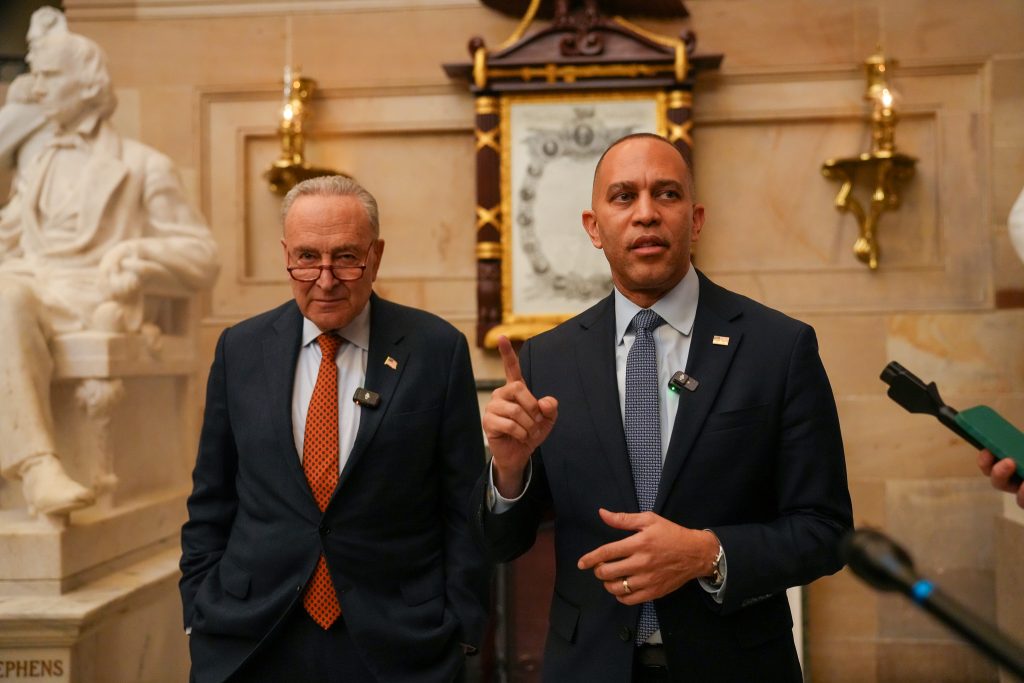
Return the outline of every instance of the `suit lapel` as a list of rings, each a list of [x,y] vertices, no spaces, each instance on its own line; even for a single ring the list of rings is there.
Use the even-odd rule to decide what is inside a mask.
[[[401,345],[405,333],[396,318],[401,315],[387,302],[373,294],[371,300],[371,315],[370,338],[364,387],[380,394],[380,404],[375,408],[361,407],[358,432],[349,457],[341,474],[335,496],[350,478],[349,474],[365,455],[371,442],[388,410],[402,375],[407,366],[408,348]],[[351,397],[339,397],[339,400],[351,400]],[[389,357],[395,363],[386,363]]]
[[[742,336],[735,321],[740,314],[723,295],[723,291],[698,272],[700,279],[699,299],[685,372],[700,382],[697,391],[680,391],[678,408],[660,481],[654,511],[660,513],[664,507],[669,493],[687,458],[724,381]],[[728,344],[714,344],[715,336],[728,337]]]
[[[616,374],[614,297],[610,296],[590,311],[592,315],[583,317],[580,322],[582,329],[579,341],[576,345],[576,356],[580,380],[604,459],[612,474],[612,481],[622,502],[618,509],[634,513],[638,510],[624,434]]]
[[[297,363],[301,342],[302,318],[297,306],[292,301],[273,324],[274,333],[263,340],[263,357],[269,392],[268,403],[271,407],[271,426],[279,443],[278,451],[287,459],[286,468],[296,480],[296,484],[308,495],[311,513],[315,512],[318,518],[319,511],[303,470],[295,447],[291,412],[293,388]]]

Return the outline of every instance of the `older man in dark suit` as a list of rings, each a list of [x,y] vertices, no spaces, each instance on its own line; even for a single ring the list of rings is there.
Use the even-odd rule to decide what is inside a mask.
[[[554,515],[556,575],[543,668],[545,682],[710,681],[802,681],[791,632],[792,620],[784,590],[840,569],[837,542],[852,523],[842,444],[834,401],[811,327],[719,287],[692,267],[689,254],[704,225],[704,207],[695,202],[692,178],[680,151],[661,137],[640,134],[613,143],[597,166],[591,208],[582,219],[592,243],[606,254],[615,288],[612,295],[573,319],[525,343],[518,360],[505,339],[501,345],[508,383],[495,392],[482,421],[494,458],[476,488],[477,526],[492,557],[504,562],[531,547],[541,518],[549,509]]]
[[[474,384],[465,337],[436,316],[382,300],[371,292],[384,249],[374,197],[348,178],[332,177],[306,181],[291,190],[284,203],[284,254],[295,300],[227,329],[219,340],[209,379],[205,417],[183,542],[181,590],[192,658],[192,675],[196,682],[244,681],[449,682],[463,677],[464,653],[480,644],[488,577],[484,558],[471,539],[466,503],[483,456]]]

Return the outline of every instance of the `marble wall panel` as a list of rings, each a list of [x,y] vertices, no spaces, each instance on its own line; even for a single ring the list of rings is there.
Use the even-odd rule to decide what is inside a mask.
[[[877,628],[878,610],[878,594],[846,569],[834,575],[819,579],[806,588],[807,618],[808,626],[811,636],[825,638],[840,636],[847,639],[865,639],[874,636]]]
[[[74,29],[98,42],[108,54],[112,78],[119,87],[137,87],[150,84],[175,85],[242,83],[264,83],[280,79],[283,72],[285,49],[284,20],[280,17],[257,16],[205,17],[200,19],[172,18],[153,20],[74,21],[74,11],[69,12]]]
[[[727,69],[765,68],[796,64],[844,64],[862,59],[874,46],[877,34],[877,17],[871,2],[846,0],[765,2],[757,0],[735,0],[728,2],[713,0],[689,0],[686,4],[699,29],[700,47],[707,52],[728,52]],[[794,36],[794,40],[778,40],[777,36]]]
[[[852,245],[857,233],[854,217],[838,213],[832,205],[839,185],[820,176],[820,164],[827,158],[852,155],[868,147],[868,127],[863,121],[860,81],[834,74],[796,78],[721,77],[699,101],[695,139],[698,194],[708,208],[708,222],[697,250],[700,267],[750,296],[787,311],[866,311],[988,306],[992,293],[987,276],[992,256],[985,233],[989,210],[980,187],[987,176],[987,156],[982,150],[984,118],[978,113],[983,74],[972,67],[961,73],[935,74],[920,70],[899,80],[905,111],[896,136],[901,149],[919,158],[915,177],[902,187],[902,210],[883,214],[879,230],[883,268],[872,274],[852,256]]]
[[[862,683],[881,680],[877,678],[877,664],[879,643],[873,639],[817,638],[809,652],[805,672],[805,680],[827,683]]]
[[[978,57],[991,54],[1019,52],[1024,41],[1024,4],[1013,0],[979,0],[968,5],[956,0],[901,0],[897,2],[883,1],[878,2],[879,21],[881,26],[880,39],[890,52],[908,61],[931,59],[958,60],[968,56]]]
[[[991,581],[979,580],[980,573],[992,573],[995,560],[991,520],[1001,509],[1002,499],[981,476],[973,476],[965,479],[888,481],[886,494],[888,533],[910,553],[918,570],[953,595],[977,595],[968,603],[983,616],[993,616],[995,611]],[[884,612],[880,621],[883,635],[898,637],[906,635],[898,621],[887,621]]]
[[[995,394],[1024,391],[1024,357],[1019,353],[1024,335],[1024,311],[1004,311],[982,315],[960,314],[895,315],[890,318],[886,334],[887,357],[899,362],[926,381],[936,381],[945,396],[957,393]]]
[[[879,683],[985,683],[998,680],[995,666],[962,641],[938,641],[891,639],[880,639],[877,644],[877,669],[873,679]]]
[[[1024,643],[1024,593],[1020,590],[1024,582],[1024,524],[1018,521],[1000,517],[995,520],[995,592],[998,597],[996,601],[996,621],[999,628],[1010,637]],[[1015,679],[1003,671],[1000,681],[1009,683]]]
[[[796,316],[814,327],[818,340],[819,352],[834,391],[841,391],[844,398],[859,395],[877,396],[885,386],[879,379],[879,375],[889,359],[886,351],[885,336],[880,332],[885,329],[886,317],[879,315],[811,315]]]

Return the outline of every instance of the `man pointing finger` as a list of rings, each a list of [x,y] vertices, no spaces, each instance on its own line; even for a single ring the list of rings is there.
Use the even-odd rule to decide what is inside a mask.
[[[785,590],[839,570],[838,541],[853,523],[835,402],[810,327],[716,285],[690,265],[691,249],[704,228],[705,208],[695,200],[693,178],[681,153],[662,137],[638,133],[614,142],[596,165],[591,209],[582,212],[583,226],[592,244],[603,251],[611,270],[614,292],[591,309],[526,343],[516,361],[506,340],[501,345],[507,384],[495,392],[482,420],[494,458],[475,489],[476,525],[490,555],[501,562],[513,559],[531,548],[543,515],[554,513],[556,571],[543,669],[544,681],[802,681]]]

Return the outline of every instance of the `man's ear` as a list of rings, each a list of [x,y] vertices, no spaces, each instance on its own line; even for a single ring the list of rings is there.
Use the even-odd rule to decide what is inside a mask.
[[[602,245],[596,215],[593,210],[584,210],[582,214],[582,224],[590,239],[595,248],[601,249]]]
[[[385,244],[384,240],[378,238],[376,242],[376,258],[372,267],[371,282],[376,282],[377,275],[381,262],[384,250]]]
[[[696,243],[699,239],[703,227],[705,222],[705,207],[701,204],[696,204],[693,206],[692,213],[691,242]]]

